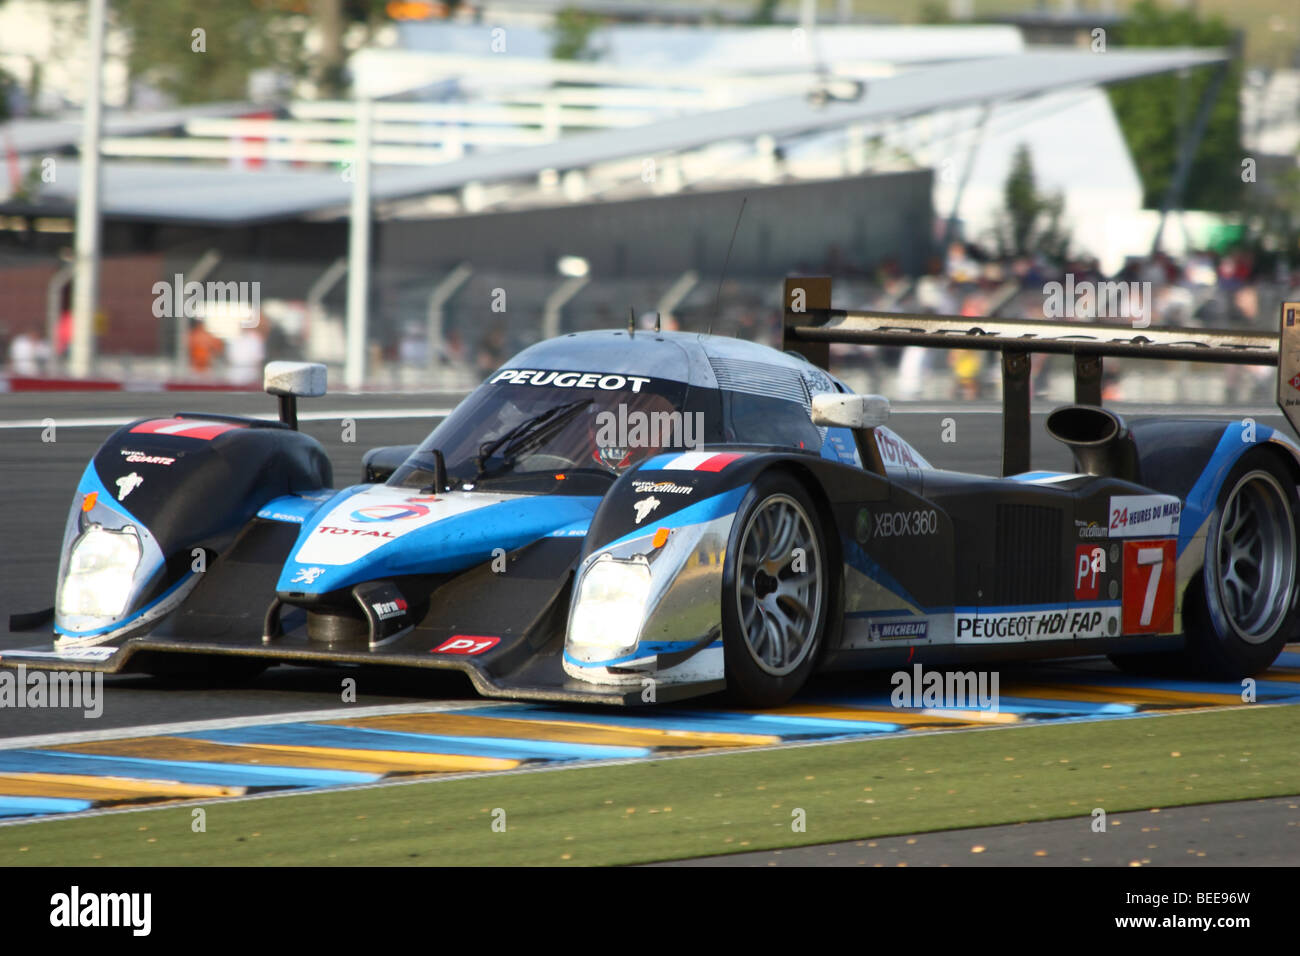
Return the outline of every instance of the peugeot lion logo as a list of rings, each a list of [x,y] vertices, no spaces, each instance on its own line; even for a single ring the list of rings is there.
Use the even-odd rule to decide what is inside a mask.
[[[646,517],[660,505],[660,500],[652,496],[633,503],[636,514],[635,523],[639,525]]]
[[[118,489],[118,501],[124,500],[136,487],[143,483],[143,479],[138,473],[132,472],[130,474],[120,477],[115,483]]]

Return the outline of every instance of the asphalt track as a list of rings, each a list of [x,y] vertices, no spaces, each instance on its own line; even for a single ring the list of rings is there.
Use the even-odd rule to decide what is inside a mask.
[[[1295,866],[1297,859],[1295,844],[1300,836],[1300,797],[1293,796],[1109,814],[1105,831],[1094,830],[1092,816],[1018,824],[954,830],[659,863],[653,866],[816,866],[820,867],[885,866],[1176,866]]]
[[[140,803],[365,783],[414,774],[524,769],[548,763],[641,758],[693,749],[731,748],[1015,722],[1091,719],[1239,703],[1239,688],[1174,681],[1137,681],[1123,677],[1102,660],[1004,669],[1000,714],[901,712],[889,706],[887,675],[828,677],[778,713],[746,714],[712,701],[633,714],[483,703],[457,674],[348,672],[358,680],[356,702],[343,702],[338,669],[277,667],[244,687],[205,687],[126,676],[105,679],[102,716],[90,721],[75,709],[0,709],[0,795],[0,818],[84,811]],[[36,610],[52,603],[59,538],[70,498],[85,463],[115,425],[136,417],[187,410],[271,415],[272,400],[259,394],[0,394],[0,487],[7,519],[0,523],[0,614]],[[338,486],[358,479],[365,449],[420,440],[456,398],[448,395],[366,394],[303,402],[303,429],[321,441],[333,459]],[[1001,422],[997,404],[901,406],[891,424],[938,466],[997,473]],[[1300,702],[1300,653],[1290,653],[1260,686],[1260,700]],[[1036,415],[1033,462],[1035,468],[1069,469],[1070,455],[1040,431],[1045,408]],[[1236,414],[1269,424],[1282,422],[1270,408],[1239,409]],[[31,646],[31,638],[9,639],[4,647]],[[1164,413],[1204,414],[1204,409],[1162,409]]]

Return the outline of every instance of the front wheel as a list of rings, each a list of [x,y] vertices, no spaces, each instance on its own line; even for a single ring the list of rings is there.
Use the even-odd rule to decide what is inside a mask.
[[[1271,457],[1257,454],[1245,458],[1228,474],[1207,534],[1203,573],[1189,585],[1183,609],[1188,661],[1196,671],[1218,680],[1238,680],[1266,669],[1297,632],[1297,540],[1296,517],[1299,504],[1295,479]]]
[[[741,507],[730,538],[723,579],[723,636],[727,686],[732,698],[747,706],[770,707],[784,703],[803,686],[817,663],[824,634],[830,595],[826,546],[814,504],[803,486],[790,476],[768,472],[754,483]]]

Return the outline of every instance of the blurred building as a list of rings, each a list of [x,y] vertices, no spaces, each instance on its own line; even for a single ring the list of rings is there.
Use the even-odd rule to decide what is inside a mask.
[[[414,354],[412,324],[426,328],[429,360],[482,364],[474,349],[514,348],[551,331],[622,323],[628,311],[659,311],[765,337],[770,323],[756,311],[786,272],[827,272],[872,283],[922,275],[952,237],[982,240],[996,223],[1011,155],[1027,143],[1041,190],[1062,192],[1074,242],[1113,270],[1155,227],[1140,223],[1141,189],[1101,84],[1216,62],[1212,53],[1176,50],[1115,52],[1101,57],[1066,49],[1030,50],[1015,26],[694,26],[612,23],[589,37],[594,60],[551,60],[551,34],[529,20],[544,3],[470,7],[478,22],[402,23],[350,60],[355,88],[374,98],[370,333],[384,355]],[[106,255],[157,262],[160,281],[178,275],[218,282],[259,282],[265,311],[295,349],[328,362],[340,359],[356,131],[354,102],[288,101],[273,108],[231,103],[138,116],[110,113],[106,122],[103,204]],[[77,191],[76,122],[52,119],[8,124],[12,172],[0,190],[0,243],[43,264],[22,279],[24,305],[0,318],[10,331],[52,329],[67,274],[58,255],[67,246]],[[101,354],[154,343],[155,354],[182,359],[183,322],[160,322],[127,305],[109,311]],[[126,282],[122,303],[139,296],[132,270],[104,269],[105,302]],[[0,272],[0,286],[16,287],[17,273]],[[560,265],[581,261],[581,276]],[[58,175],[38,175],[51,160]]]
[[[36,90],[35,96],[25,92],[21,102],[14,104],[17,113],[50,114],[81,103],[85,95],[85,79],[89,66],[85,27],[86,9],[84,4],[62,2],[58,0],[8,0],[0,6],[0,69],[17,79],[24,91]],[[105,35],[104,102],[108,107],[126,107],[130,93],[127,63],[128,39],[124,32],[110,27]]]

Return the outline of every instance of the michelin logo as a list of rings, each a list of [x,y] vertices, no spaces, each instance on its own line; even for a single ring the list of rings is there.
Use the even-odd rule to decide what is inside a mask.
[[[873,641],[889,641],[898,640],[919,641],[927,639],[928,629],[928,622],[924,620],[888,622],[870,622],[868,629],[869,638]]]

